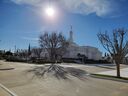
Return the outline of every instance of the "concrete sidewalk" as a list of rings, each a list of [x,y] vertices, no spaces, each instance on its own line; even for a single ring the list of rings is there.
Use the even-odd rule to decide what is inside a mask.
[[[99,72],[96,74],[100,74],[107,75],[116,76],[116,70],[111,70],[113,71],[107,71]],[[128,68],[124,68],[120,70],[121,77],[125,77],[128,78]]]

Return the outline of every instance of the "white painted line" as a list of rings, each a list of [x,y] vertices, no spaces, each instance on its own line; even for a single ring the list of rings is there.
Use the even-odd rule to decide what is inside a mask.
[[[0,87],[6,91],[6,92],[10,94],[10,96],[18,96],[3,85],[1,84],[0,83]]]

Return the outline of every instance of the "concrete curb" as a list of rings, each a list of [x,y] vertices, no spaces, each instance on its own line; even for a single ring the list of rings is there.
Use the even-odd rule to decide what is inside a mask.
[[[0,84],[0,87],[5,91],[11,95],[9,96],[19,96],[17,95],[4,86],[5,85]]]

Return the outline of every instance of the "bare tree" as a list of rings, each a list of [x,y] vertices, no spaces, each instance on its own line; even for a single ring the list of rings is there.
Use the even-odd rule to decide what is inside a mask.
[[[123,28],[119,28],[114,30],[113,31],[111,36],[106,33],[108,32],[102,33],[100,33],[97,35],[102,45],[110,54],[113,60],[116,64],[117,70],[117,77],[120,77],[120,64],[121,64],[128,53],[128,43],[127,30]]]
[[[19,52],[17,53],[20,58],[23,59],[27,60],[28,56],[28,51],[24,49],[25,50],[22,49],[17,51]]]
[[[41,35],[40,35],[39,39],[39,43],[42,48],[43,49],[47,50],[47,51],[49,54],[51,60],[54,61],[58,59],[55,57],[60,56],[62,57],[63,55],[67,50],[66,50],[69,44],[65,37],[60,33],[56,33],[54,32],[52,33],[45,33]],[[70,75],[78,78],[82,80],[86,79],[86,75],[89,74],[83,70],[78,69],[74,68],[68,67],[67,68],[57,64],[53,63],[49,65],[46,65],[34,68],[35,69],[28,70],[28,72],[34,72],[35,75],[41,77],[45,75],[43,74],[47,74],[51,73],[54,76],[59,79],[68,79],[69,74]]]
[[[32,51],[37,58],[40,59],[42,50],[42,48],[33,48]]]
[[[66,47],[68,46],[68,42],[65,38],[61,33],[56,33],[54,32],[50,34],[49,33],[45,33],[42,35],[40,35],[39,39],[39,43],[41,47],[47,50],[49,54],[51,60],[54,61],[57,59],[56,56],[62,56],[66,51]],[[52,64],[39,67],[37,67],[33,69],[28,71],[29,72],[34,72],[36,76],[42,76],[40,77],[44,76],[45,73],[52,73],[52,75],[58,78],[67,79],[67,75],[71,75],[76,77],[79,78],[85,78],[85,75],[88,74],[84,71],[79,69],[71,68],[67,68],[57,64],[53,63]]]
[[[68,46],[68,43],[65,37],[60,33],[58,33],[54,32],[50,34],[47,32],[43,33],[45,34],[40,35],[39,39],[39,43],[42,48],[46,49],[49,54],[50,58],[50,60],[54,61],[58,58],[56,57],[60,55],[61,56],[62,56],[66,50],[66,46]]]

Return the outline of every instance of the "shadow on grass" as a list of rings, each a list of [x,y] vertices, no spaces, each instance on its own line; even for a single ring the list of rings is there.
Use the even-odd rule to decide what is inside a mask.
[[[68,75],[69,76],[72,76],[80,79],[81,80],[87,79],[86,78],[88,74],[86,71],[79,69],[71,67],[63,67],[59,65],[55,64],[50,64],[52,65],[47,65],[39,67],[34,68],[30,70],[27,71],[29,72],[33,72],[35,76],[41,77],[45,76],[43,75],[47,73],[51,74],[58,79],[69,79]]]
[[[97,65],[96,67],[104,68],[109,69],[116,69],[111,67],[105,66],[101,66]]]
[[[128,78],[124,77],[120,77],[108,75],[100,74],[90,74],[91,77],[96,78],[102,79],[115,81],[128,83]]]

